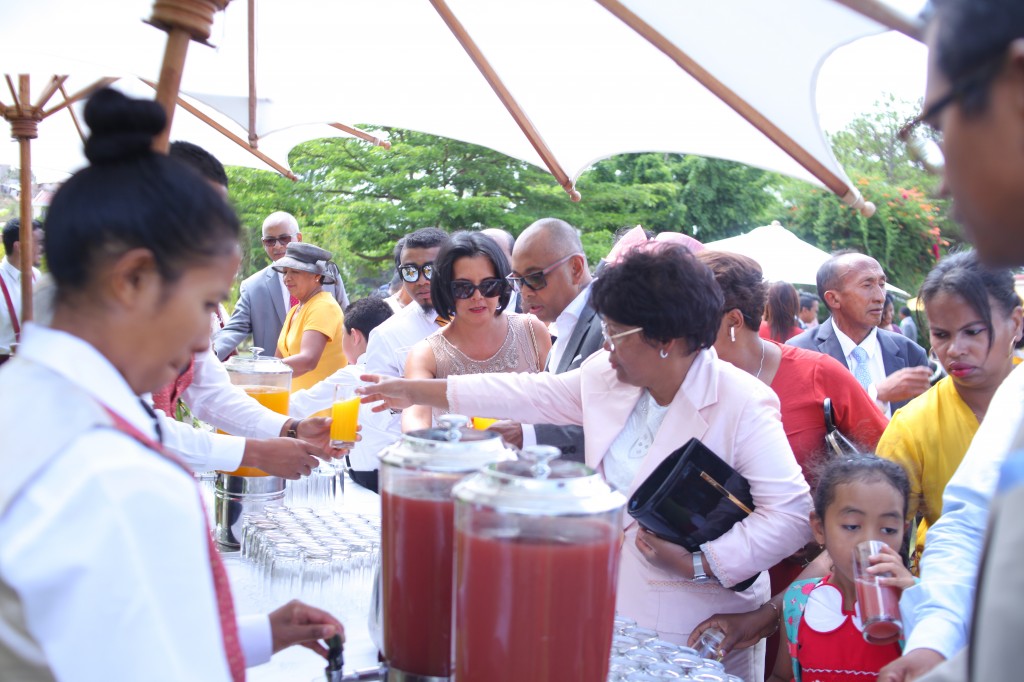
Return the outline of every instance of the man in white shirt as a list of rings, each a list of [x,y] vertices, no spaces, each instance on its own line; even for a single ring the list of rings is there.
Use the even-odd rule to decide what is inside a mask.
[[[12,218],[3,226],[2,239],[5,255],[0,264],[0,364],[10,356],[12,348],[20,335],[22,299],[21,273],[22,255],[20,236],[20,219]],[[33,229],[32,280],[37,280],[40,275],[38,268],[43,250],[44,236],[42,225],[39,221],[32,220]]]
[[[800,327],[805,330],[816,328],[819,324],[818,320],[819,300],[815,295],[808,292],[800,292],[799,296],[800,300],[800,308],[798,314],[798,319]]]
[[[944,491],[942,516],[928,531],[928,541],[922,558],[920,583],[904,592],[900,606],[909,632],[903,656],[881,670],[879,682],[994,680],[1021,679],[1020,644],[1024,637],[1022,552],[1024,548],[1020,518],[1024,495],[1021,477],[1024,461],[1024,368],[1018,366],[997,390],[966,455]],[[982,260],[992,267],[1024,266],[1024,215],[1019,198],[1024,195],[1024,147],[1016,143],[1024,133],[1024,119],[1020,115],[1024,78],[1024,5],[1018,0],[934,0],[935,16],[926,34],[929,54],[924,110],[907,132],[921,124],[943,132],[943,187],[953,196],[955,212]],[[1012,353],[1012,349],[991,349],[992,353]]]
[[[523,312],[533,314],[549,325],[549,329],[556,338],[548,355],[546,371],[561,373],[578,368],[583,361],[604,344],[599,319],[589,302],[589,294],[592,278],[577,230],[565,221],[549,218],[537,221],[523,231],[513,248],[511,280],[523,300]],[[578,461],[584,460],[584,440],[582,427],[545,424],[531,425],[502,421],[490,426],[491,430],[498,430],[507,442],[520,448],[538,444],[552,445],[561,449],[563,458]]]
[[[839,251],[818,268],[817,281],[819,296],[831,313],[831,317],[816,328],[806,331],[786,342],[791,345],[828,354],[846,366],[885,413],[889,415],[910,400],[928,389],[931,374],[925,351],[915,342],[899,334],[878,329],[884,307],[886,277],[880,265],[874,258],[852,251]]]
[[[400,377],[404,376],[406,357],[413,345],[448,322],[439,319],[433,307],[430,289],[430,278],[433,272],[433,263],[440,249],[448,241],[448,234],[441,229],[429,227],[420,229],[404,237],[404,245],[395,260],[395,266],[403,281],[403,287],[412,302],[370,333],[366,353],[366,373]]]
[[[363,384],[359,377],[365,373],[365,356],[369,334],[378,326],[393,315],[391,308],[383,298],[371,296],[354,302],[344,310],[344,324],[343,349],[349,364],[310,388],[297,391],[291,395],[289,410],[292,417],[303,418],[331,407],[335,399],[347,399],[355,396],[354,389]],[[360,405],[358,418],[360,438],[347,456],[350,476],[354,482],[374,492],[378,491],[379,452],[395,440],[394,433],[400,430],[400,415],[388,411],[375,413],[369,405]],[[335,392],[338,386],[344,387],[336,397]]]

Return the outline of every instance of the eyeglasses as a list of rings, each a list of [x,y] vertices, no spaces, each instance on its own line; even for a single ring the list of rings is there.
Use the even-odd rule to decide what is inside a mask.
[[[613,334],[610,334],[606,323],[602,320],[601,324],[601,328],[604,344],[606,344],[610,351],[615,351],[615,340],[627,336],[643,331],[643,327],[637,327],[621,332]]]
[[[1003,53],[1000,52],[982,62],[972,70],[952,83],[948,93],[928,106],[917,116],[912,119],[899,130],[897,137],[906,144],[909,155],[929,172],[941,175],[945,164],[945,157],[942,145],[942,131],[934,127],[934,122],[939,113],[972,90],[990,80],[1003,66]]]
[[[262,242],[264,246],[269,248],[274,246],[275,244],[279,244],[285,246],[292,241],[296,234],[286,234],[275,237],[263,237]]]
[[[417,282],[422,274],[423,278],[430,282],[432,275],[434,265],[433,261],[422,265],[418,265],[413,263],[406,263],[399,266],[398,271],[404,282],[413,283]]]
[[[451,284],[451,290],[454,297],[458,299],[467,299],[471,298],[476,290],[479,290],[482,296],[486,298],[492,298],[500,296],[505,290],[507,284],[503,279],[497,278],[488,278],[483,280],[478,284],[474,284],[467,280],[454,280]]]
[[[536,272],[520,276],[512,275],[507,275],[505,279],[513,286],[516,292],[520,292],[523,284],[534,291],[541,290],[547,286],[546,275],[565,263],[575,256],[583,254],[577,253],[572,253],[541,270]]]

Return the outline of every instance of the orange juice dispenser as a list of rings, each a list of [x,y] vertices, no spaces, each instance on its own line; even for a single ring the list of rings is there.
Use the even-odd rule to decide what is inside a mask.
[[[267,506],[283,504],[286,479],[269,475],[258,469],[250,467],[241,467],[231,472],[218,472],[215,484],[215,496],[216,540],[222,545],[229,548],[238,548],[243,514],[260,512]],[[242,388],[247,394],[272,411],[288,415],[292,369],[278,358],[262,356],[263,348],[252,347],[250,357],[234,356],[225,365],[231,383]]]

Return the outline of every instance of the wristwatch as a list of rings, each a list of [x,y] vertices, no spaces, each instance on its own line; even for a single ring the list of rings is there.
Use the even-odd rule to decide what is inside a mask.
[[[693,582],[700,583],[711,582],[713,579],[706,574],[702,557],[700,551],[691,553],[693,569]]]

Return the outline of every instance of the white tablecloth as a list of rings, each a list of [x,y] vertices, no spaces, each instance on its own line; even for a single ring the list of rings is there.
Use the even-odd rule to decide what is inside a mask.
[[[346,641],[344,649],[345,671],[375,667],[377,663],[377,648],[370,639],[367,623],[368,619],[370,580],[367,584],[349,599],[347,595],[338,595],[333,601],[339,605],[328,609],[345,625]],[[300,646],[294,646],[275,655],[269,663],[247,669],[247,679],[251,682],[323,682],[326,661],[308,649]],[[236,610],[240,615],[270,611],[288,600],[270,600],[262,594],[252,565],[242,561],[238,552],[223,552],[223,557],[232,587]],[[334,508],[380,516],[380,500],[379,496],[357,485],[346,477],[343,500]],[[311,604],[322,608],[326,605]]]

